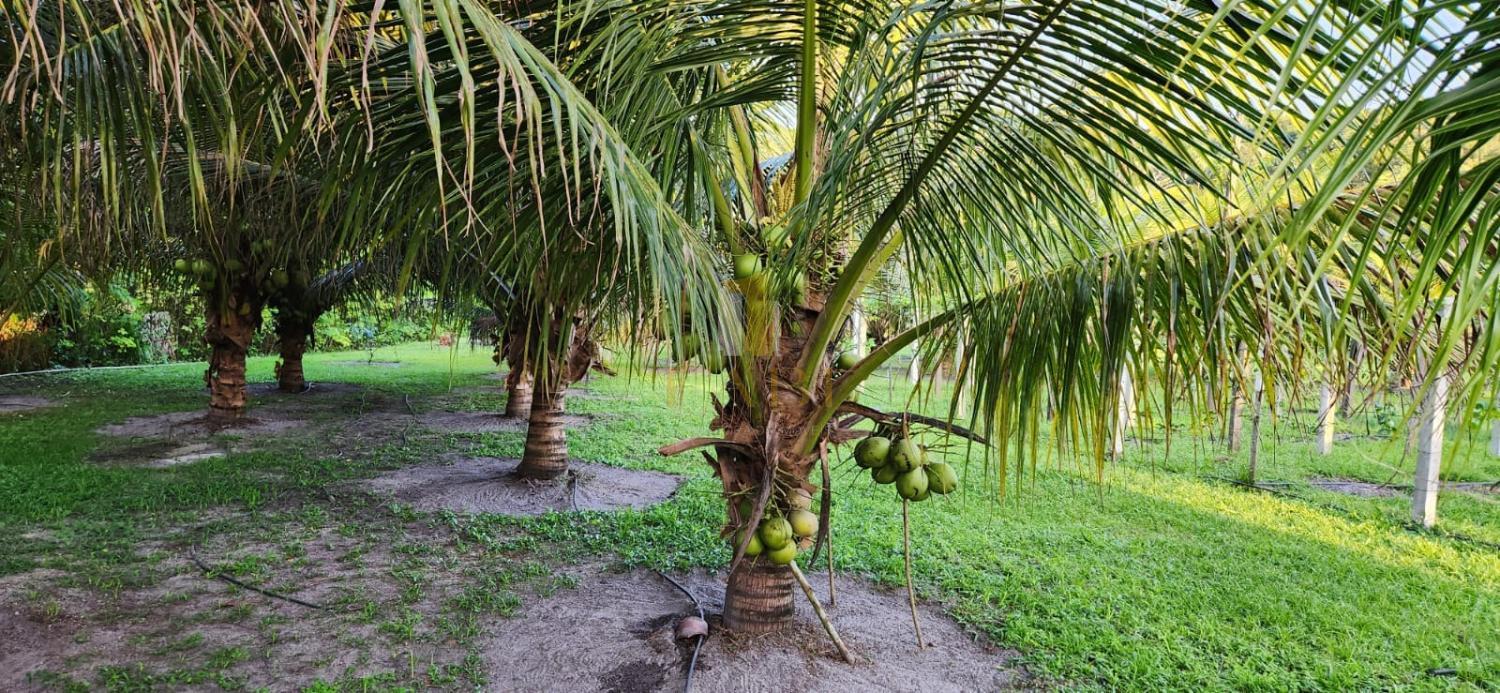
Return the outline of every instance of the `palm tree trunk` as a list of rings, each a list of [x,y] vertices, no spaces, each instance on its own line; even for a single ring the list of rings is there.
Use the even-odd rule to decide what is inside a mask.
[[[523,364],[512,362],[512,368],[506,378],[507,398],[504,415],[507,418],[519,419],[530,417],[533,403],[533,384],[531,376]]]
[[[205,341],[211,346],[209,365],[203,379],[210,390],[210,418],[221,421],[233,421],[242,417],[246,403],[246,355],[260,316],[259,306],[253,301],[231,293],[221,301],[216,295],[207,297]]]
[[[784,374],[775,380],[766,377],[758,383],[760,406],[753,406],[745,389],[732,380],[728,387],[728,401],[714,424],[722,429],[724,438],[757,448],[772,438],[776,439],[774,461],[751,459],[735,451],[721,450],[718,459],[727,497],[758,497],[764,479],[792,480],[810,493],[817,489],[808,480],[817,456],[802,453],[800,441],[815,416],[815,402],[830,394],[822,383],[811,394],[790,384],[806,344],[817,309],[800,309],[800,325],[770,323],[781,332],[766,360],[765,372]],[[789,568],[773,564],[765,555],[743,558],[728,577],[723,615],[726,627],[736,632],[761,633],[776,631],[790,625],[794,615],[795,580]],[[773,493],[767,504],[766,513],[784,513],[790,510],[784,493]],[[730,516],[730,526],[747,523],[754,518]],[[826,371],[830,357],[824,354],[816,357]],[[763,421],[754,413],[758,410],[767,412]],[[775,465],[768,475],[767,464]]]
[[[531,403],[526,441],[522,460],[517,471],[520,476],[535,479],[553,479],[567,472],[568,449],[563,419],[566,391],[571,384],[583,378],[591,368],[598,367],[598,345],[588,336],[588,328],[571,321],[559,321],[561,326],[553,341],[559,348],[551,353],[562,356],[556,362],[541,365],[536,373],[527,373],[532,379]]]
[[[563,419],[566,383],[561,383],[559,379],[547,378],[555,385],[538,387],[531,402],[528,427],[523,456],[516,472],[522,477],[536,479],[551,479],[559,477],[567,471],[568,450]]]
[[[299,325],[279,326],[279,348],[280,362],[276,368],[279,390],[288,393],[300,393],[306,388],[303,358],[311,331],[310,326]]]
[[[723,616],[725,625],[730,630],[742,633],[764,633],[776,631],[785,626],[794,616],[794,579],[788,567],[775,564],[763,557],[747,558],[730,574],[726,590]]]

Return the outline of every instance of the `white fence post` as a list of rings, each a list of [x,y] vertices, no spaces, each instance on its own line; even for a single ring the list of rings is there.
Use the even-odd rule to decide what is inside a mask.
[[[1321,385],[1320,396],[1320,409],[1318,451],[1321,455],[1330,455],[1333,449],[1336,409],[1336,405],[1333,388],[1326,382]]]
[[[851,317],[854,346],[854,351],[857,356],[862,359],[868,355],[868,324],[863,309],[855,308],[852,313]]]
[[[1119,397],[1116,413],[1113,440],[1113,458],[1118,459],[1123,455],[1124,439],[1135,413],[1134,404],[1134,385],[1128,368],[1122,367],[1119,382]]]
[[[1428,367],[1435,370],[1428,389],[1424,396],[1419,415],[1419,426],[1417,444],[1416,474],[1412,502],[1412,520],[1424,527],[1432,527],[1437,518],[1437,503],[1440,487],[1441,460],[1449,385],[1446,364],[1431,359]],[[1437,311],[1438,323],[1440,327],[1451,311],[1452,298],[1445,298]]]

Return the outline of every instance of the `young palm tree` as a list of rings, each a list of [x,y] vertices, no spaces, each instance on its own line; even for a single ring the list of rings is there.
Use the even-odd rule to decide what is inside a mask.
[[[808,2],[634,3],[639,14],[690,14],[670,32],[680,42],[660,57],[659,70],[715,64],[717,82],[709,90],[726,115],[698,120],[694,134],[711,143],[698,165],[724,248],[736,255],[746,332],[712,442],[730,511],[727,533],[739,537],[726,600],[725,623],[743,631],[778,628],[791,614],[790,572],[764,557],[742,560],[750,532],[766,513],[786,514],[800,495],[818,490],[809,477],[829,445],[853,435],[838,415],[901,421],[848,403],[856,388],[893,354],[923,339],[931,360],[963,343],[966,359],[955,365],[984,432],[1003,443],[995,456],[1005,479],[1006,444],[1036,447],[1043,399],[1058,403],[1050,428],[1057,445],[1093,441],[1093,458],[1103,462],[1122,367],[1155,370],[1170,387],[1219,398],[1235,341],[1257,342],[1262,369],[1288,379],[1304,350],[1335,350],[1348,331],[1378,326],[1347,324],[1352,305],[1377,286],[1353,246],[1393,253],[1385,235],[1362,225],[1318,223],[1331,206],[1319,187],[1329,171],[1351,176],[1398,133],[1433,114],[1393,116],[1388,109],[1409,86],[1484,73],[1442,61],[1494,33],[1493,20],[1456,8],[1387,16],[1381,3],[1346,3],[1336,12],[1284,3],[983,3],[953,4]],[[833,367],[838,333],[874,275],[899,259],[928,317],[846,369]],[[770,154],[761,148],[786,129],[793,131],[790,167],[767,181],[750,179]],[[1353,285],[1339,313],[1311,296],[1330,274]],[[1473,259],[1468,286],[1495,262],[1492,255]],[[1230,214],[1265,216],[1252,224],[1219,223]],[[1486,126],[1462,135],[1471,144],[1496,131]],[[1293,218],[1271,211],[1293,199]],[[1438,94],[1430,107],[1452,109]]]

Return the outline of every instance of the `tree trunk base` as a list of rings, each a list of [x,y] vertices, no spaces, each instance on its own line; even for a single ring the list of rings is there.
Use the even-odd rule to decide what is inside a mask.
[[[284,352],[282,358],[282,362],[278,367],[277,373],[279,390],[284,393],[295,394],[303,392],[307,389],[302,363],[301,353],[292,358]]]
[[[791,623],[795,615],[794,598],[795,581],[791,570],[786,566],[777,565],[763,557],[746,557],[729,577],[726,591],[723,617],[726,628],[737,633],[759,634],[779,631]]]
[[[568,450],[563,415],[563,395],[561,391],[554,393],[541,393],[533,399],[528,425],[523,457],[516,474],[524,478],[546,480],[558,478],[567,471]]]

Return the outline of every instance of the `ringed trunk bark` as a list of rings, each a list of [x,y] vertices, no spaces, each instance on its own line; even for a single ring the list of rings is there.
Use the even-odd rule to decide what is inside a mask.
[[[565,393],[570,384],[579,380],[597,363],[598,347],[588,336],[588,328],[569,321],[553,338],[559,349],[555,352],[564,356],[557,363],[540,365],[538,374],[527,373],[532,379],[531,407],[524,453],[517,471],[523,478],[544,479],[556,478],[566,472],[568,451],[563,416],[565,408]]]
[[[277,367],[277,374],[279,390],[286,393],[299,393],[306,389],[305,376],[303,366],[303,356],[307,347],[307,334],[300,330],[293,332],[285,332],[281,334],[279,344],[280,362]]]
[[[259,316],[259,306],[241,296],[230,294],[221,304],[217,297],[209,296],[206,317],[207,324],[204,339],[212,347],[208,368],[204,375],[205,382],[210,390],[210,418],[219,421],[235,421],[243,415],[246,403],[246,356]]]
[[[780,329],[778,339],[765,339],[758,346],[769,351],[755,353],[756,379],[753,393],[734,378],[727,385],[727,401],[710,427],[723,432],[723,438],[764,451],[766,441],[774,438],[773,455],[748,456],[732,450],[719,451],[718,469],[727,499],[759,497],[769,479],[774,485],[767,500],[766,513],[785,512],[791,507],[788,494],[793,487],[815,495],[819,488],[808,479],[819,458],[800,449],[808,436],[816,440],[823,432],[807,429],[822,398],[828,396],[828,378],[821,378],[811,393],[789,384],[799,381],[802,356],[823,301],[816,299],[792,309],[797,324],[773,319],[751,325],[753,335]],[[723,616],[726,628],[734,632],[763,633],[781,630],[793,622],[796,582],[791,570],[764,557],[742,558],[728,578]],[[729,521],[732,536],[752,518],[742,517],[737,507],[731,505]],[[831,354],[819,354],[809,360],[824,373],[830,365]]]
[[[728,578],[723,615],[725,626],[732,631],[743,633],[766,633],[780,630],[792,620],[795,610],[793,602],[795,582],[788,566],[777,565],[763,557],[744,559]]]
[[[506,377],[507,393],[507,398],[504,417],[517,419],[528,418],[531,414],[533,402],[533,385],[531,375],[523,368],[517,368],[513,363],[513,369]]]
[[[565,385],[557,388],[540,388],[541,392],[536,393],[532,400],[523,457],[517,471],[521,477],[534,479],[554,479],[566,472],[568,452],[565,429],[563,422]]]

